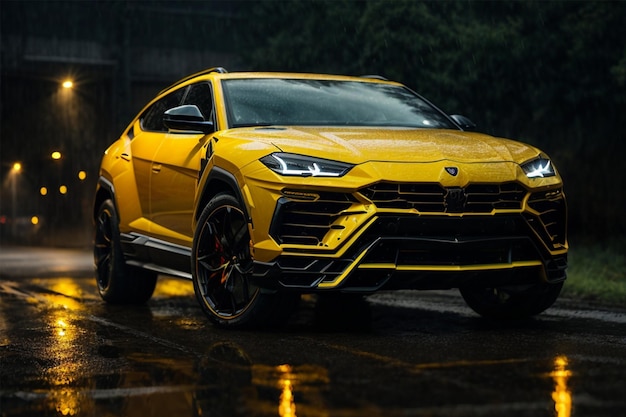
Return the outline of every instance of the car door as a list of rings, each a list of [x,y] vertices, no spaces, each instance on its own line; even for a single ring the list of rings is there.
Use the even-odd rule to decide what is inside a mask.
[[[179,104],[186,90],[180,89],[160,99],[154,103],[140,116],[139,121],[132,129],[132,136],[130,144],[131,150],[130,155],[125,155],[132,161],[137,193],[141,210],[142,220],[134,222],[134,228],[150,235],[151,229],[150,184],[152,176],[153,159],[168,131],[163,124],[163,114],[166,110]]]
[[[203,147],[210,136],[197,132],[181,132],[169,131],[165,136],[154,156],[151,171],[150,196],[151,218],[153,222],[153,234],[169,242],[173,242],[190,247],[192,242],[193,232],[191,227],[194,208],[194,201]],[[210,85],[204,82],[191,85],[181,105],[186,104],[192,104],[198,106],[206,120],[213,120],[213,102]]]

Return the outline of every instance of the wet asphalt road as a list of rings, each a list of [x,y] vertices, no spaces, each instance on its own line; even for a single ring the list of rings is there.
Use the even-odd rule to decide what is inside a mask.
[[[484,321],[471,312],[455,292],[402,292],[377,294],[338,312],[323,306],[310,296],[304,298],[299,311],[283,330],[258,332],[219,330],[206,321],[195,301],[191,282],[161,276],[154,297],[145,307],[106,306],[98,297],[92,273],[91,257],[88,252],[1,247],[0,252],[0,416],[16,416],[322,416],[626,416],[626,309],[586,305],[562,299],[551,309],[534,320],[503,323]]]

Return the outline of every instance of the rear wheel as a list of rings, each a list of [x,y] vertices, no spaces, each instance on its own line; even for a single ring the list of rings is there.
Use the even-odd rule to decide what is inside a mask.
[[[113,304],[142,304],[150,299],[156,286],[157,274],[152,271],[131,267],[125,264],[119,237],[119,219],[112,200],[107,199],[100,205],[96,219],[96,227],[94,239],[94,256],[96,279],[99,292],[103,300]]]
[[[250,238],[247,218],[237,199],[230,194],[222,193],[214,197],[204,209],[199,219],[194,235],[192,253],[192,272],[195,294],[204,312],[211,321],[219,326],[230,327],[257,326],[271,326],[286,321],[297,303],[298,295],[278,292],[265,292],[251,282],[252,258],[250,251]]]
[[[557,299],[561,291],[563,282],[555,284],[537,284],[530,286],[519,286],[488,288],[483,288],[465,287],[460,289],[461,294],[469,307],[479,314],[485,317],[497,319],[517,319],[530,317],[541,313],[551,306]]]

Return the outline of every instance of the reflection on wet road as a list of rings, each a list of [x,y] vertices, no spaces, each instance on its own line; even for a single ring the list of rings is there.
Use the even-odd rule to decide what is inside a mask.
[[[375,295],[364,301],[322,311],[314,296],[304,296],[300,310],[284,329],[263,332],[219,330],[207,322],[196,303],[191,283],[161,276],[153,299],[146,306],[109,306],[100,301],[90,271],[81,266],[57,268],[70,272],[30,275],[22,263],[14,276],[0,257],[0,416],[58,415],[63,416],[400,416],[617,416],[626,409],[622,380],[626,372],[626,331],[624,310],[589,308],[561,299],[552,310],[534,320],[509,323],[486,322],[471,313],[455,293],[441,292],[426,293],[404,292]]]
[[[555,388],[552,397],[555,403],[555,408],[558,417],[569,417],[571,414],[572,399],[571,394],[567,386],[567,382],[572,373],[567,370],[568,360],[566,356],[559,356],[554,359],[555,370],[550,374],[554,380],[555,384]]]

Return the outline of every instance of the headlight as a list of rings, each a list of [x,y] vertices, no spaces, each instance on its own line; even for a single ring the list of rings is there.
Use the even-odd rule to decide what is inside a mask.
[[[347,173],[353,166],[349,164],[323,159],[300,155],[284,153],[274,153],[260,159],[260,161],[273,171],[279,174],[289,176],[309,176],[332,177],[340,177]]]
[[[521,165],[528,178],[539,178],[555,176],[556,174],[550,160],[542,157],[541,157]]]

